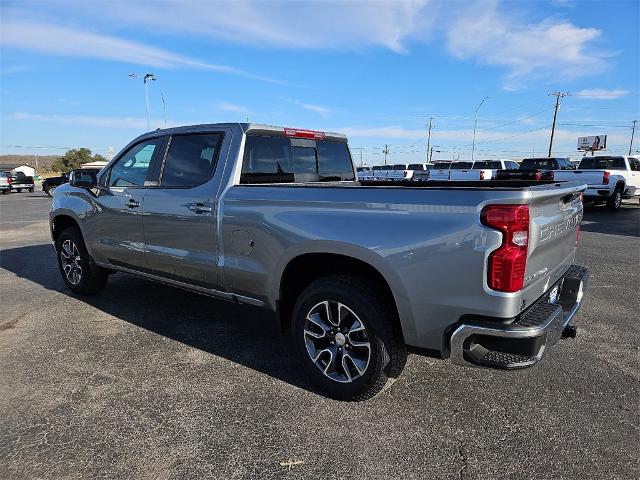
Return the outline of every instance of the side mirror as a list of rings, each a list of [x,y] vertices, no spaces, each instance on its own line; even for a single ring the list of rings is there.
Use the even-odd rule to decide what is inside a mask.
[[[81,169],[71,171],[69,175],[70,180],[69,181],[70,185],[76,187],[86,189],[91,189],[97,187],[97,176],[95,172]]]

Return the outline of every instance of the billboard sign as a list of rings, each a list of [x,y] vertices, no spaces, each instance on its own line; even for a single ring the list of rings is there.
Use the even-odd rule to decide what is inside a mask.
[[[600,135],[598,136],[593,136],[579,137],[578,139],[577,150],[588,151],[594,151],[606,149],[607,135]]]

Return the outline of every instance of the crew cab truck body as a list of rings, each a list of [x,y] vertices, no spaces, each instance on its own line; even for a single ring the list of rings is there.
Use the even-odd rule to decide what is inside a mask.
[[[595,156],[593,157],[584,157],[581,161],[577,170],[556,172],[555,178],[560,181],[579,181],[587,184],[587,189],[584,193],[584,202],[605,203],[612,211],[620,208],[623,199],[638,198],[640,194],[640,160],[634,157],[620,156]]]
[[[536,363],[565,331],[580,304],[587,270],[573,265],[582,205],[579,196],[585,185],[520,182],[448,182],[357,182],[346,139],[343,135],[249,124],[213,124],[153,131],[134,140],[97,175],[77,176],[55,192],[50,216],[51,230],[64,283],[75,293],[93,293],[103,288],[111,271],[122,271],[226,300],[263,307],[277,313],[283,328],[290,331],[301,365],[317,388],[334,399],[363,399],[374,395],[402,371],[408,350],[430,353],[463,365],[518,369]]]

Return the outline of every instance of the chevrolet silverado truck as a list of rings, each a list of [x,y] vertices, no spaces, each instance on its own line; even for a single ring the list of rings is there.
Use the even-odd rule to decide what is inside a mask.
[[[584,157],[576,170],[556,172],[555,179],[561,181],[579,181],[587,184],[587,189],[584,193],[584,201],[599,204],[605,203],[609,209],[614,211],[619,209],[623,199],[639,198],[640,192],[640,160],[634,157],[618,156],[596,156],[592,157]]]
[[[570,322],[581,304],[587,271],[573,263],[582,213],[582,183],[524,182],[358,182],[345,135],[253,124],[212,124],[157,130],[136,138],[99,173],[81,172],[56,190],[50,213],[50,229],[62,278],[71,293],[86,294],[100,292],[113,272],[124,272],[232,302],[257,306],[275,312],[284,331],[289,332],[299,363],[317,390],[336,399],[361,400],[377,394],[402,372],[409,351],[447,358],[457,365],[515,369],[537,364],[559,338],[576,333]]]

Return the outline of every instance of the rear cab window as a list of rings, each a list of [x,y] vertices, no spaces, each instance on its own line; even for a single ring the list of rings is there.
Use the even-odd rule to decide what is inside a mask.
[[[557,170],[557,163],[556,159],[551,158],[547,159],[539,159],[530,158],[526,159],[523,159],[520,165],[520,170]]]
[[[596,170],[604,170],[608,169],[619,170],[626,170],[626,165],[623,157],[613,157],[604,156],[600,157],[584,157],[579,164],[578,169],[589,170],[591,169]]]
[[[349,181],[355,181],[355,175],[347,143],[327,139],[317,140],[301,138],[291,138],[283,136],[255,135],[247,134],[240,181],[241,184],[269,183],[303,183]]]
[[[498,161],[478,161],[473,164],[473,169],[501,169],[501,163]]]
[[[471,169],[474,163],[470,162],[453,162],[450,167],[450,169],[461,169],[459,170],[466,169]]]

